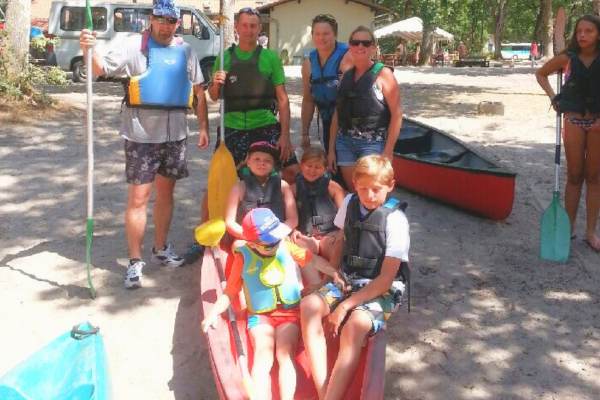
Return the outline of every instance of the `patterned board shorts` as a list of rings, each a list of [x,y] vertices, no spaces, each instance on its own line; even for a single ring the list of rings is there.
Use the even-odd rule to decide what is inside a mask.
[[[257,142],[266,141],[275,146],[276,146],[279,139],[281,129],[279,123],[250,130],[236,130],[225,127],[225,144],[232,154],[236,165],[239,167],[243,161],[245,161],[248,150],[251,144]],[[298,163],[295,154],[292,153],[292,155],[288,160],[283,163],[282,167],[286,167]],[[220,143],[220,136],[219,134],[215,148],[216,150]]]
[[[372,322],[373,327],[370,334],[373,335],[385,327],[385,322],[390,318],[391,314],[397,310],[401,304],[402,297],[404,293],[405,287],[404,283],[400,281],[394,281],[389,291],[384,294],[356,307],[355,310],[361,310],[367,312]],[[340,286],[330,282],[320,288],[317,292],[329,306],[332,311],[349,295],[343,293]],[[353,283],[353,291],[359,289]]]
[[[187,138],[179,141],[160,143],[139,143],[126,140],[124,145],[126,162],[126,179],[129,184],[144,184],[153,182],[157,173],[164,177],[177,180],[188,176],[186,156],[186,146]]]

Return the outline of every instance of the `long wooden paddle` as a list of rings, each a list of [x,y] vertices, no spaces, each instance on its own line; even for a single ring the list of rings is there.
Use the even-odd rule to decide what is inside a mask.
[[[86,259],[87,281],[90,295],[93,300],[96,296],[96,292],[91,279],[92,248],[94,224],[93,213],[93,205],[94,195],[93,188],[94,166],[93,124],[93,93],[92,84],[93,80],[92,53],[92,48],[88,47],[86,51],[86,87],[87,95],[86,122],[88,167],[87,170],[87,210],[86,233]],[[93,24],[90,0],[86,0],[86,27],[91,33],[93,30]]]
[[[559,185],[561,142],[562,119],[560,111],[557,111],[556,116],[555,168],[555,182],[552,202],[542,215],[540,233],[540,255],[542,259],[558,262],[565,262],[569,259],[571,236],[571,228],[568,215],[560,202],[560,190]],[[557,54],[564,48],[564,32],[566,19],[565,10],[561,7],[557,12],[554,33],[554,37]],[[560,93],[562,82],[562,69],[557,74],[557,94]]]

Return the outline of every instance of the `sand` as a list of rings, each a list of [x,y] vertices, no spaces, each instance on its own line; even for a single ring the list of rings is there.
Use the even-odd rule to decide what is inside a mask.
[[[385,399],[595,399],[600,397],[600,331],[599,298],[600,258],[579,239],[573,241],[571,260],[564,265],[540,261],[538,255],[539,217],[551,200],[553,184],[554,116],[530,68],[397,68],[405,114],[451,133],[490,158],[518,174],[514,212],[503,222],[492,222],[399,189],[397,195],[410,203],[407,213],[411,227],[411,261],[413,272],[413,312],[402,310],[390,321]],[[93,301],[88,298],[85,275],[86,151],[83,125],[85,94],[82,84],[51,90],[64,106],[50,116],[22,115],[0,125],[0,375],[77,322],[87,320],[99,326],[106,342],[114,399],[212,399],[216,397],[205,341],[199,330],[199,263],[176,270],[149,264],[145,270],[143,290],[126,291],[122,284],[127,259],[123,219],[126,198],[122,140],[118,134],[121,85],[105,82],[95,84],[96,166],[94,264],[93,277],[99,296]],[[188,141],[190,177],[177,184],[176,203],[170,238],[182,252],[191,241],[211,153],[196,149],[197,124],[190,116],[192,134]],[[299,143],[301,88],[298,67],[286,69],[292,112],[292,136]],[[505,106],[505,116],[479,116],[476,109],[479,101],[501,101]],[[144,253],[149,261],[153,229],[149,220]],[[210,104],[212,143],[218,118],[216,104]],[[582,212],[575,231],[582,238],[584,225]]]

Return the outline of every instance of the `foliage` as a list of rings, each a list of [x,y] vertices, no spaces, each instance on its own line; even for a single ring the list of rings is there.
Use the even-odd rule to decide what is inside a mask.
[[[66,74],[57,67],[43,68],[29,63],[25,68],[17,72],[13,72],[9,64],[11,55],[8,43],[6,30],[0,32],[0,100],[13,102],[16,101],[27,103],[33,105],[50,105],[53,101],[44,91],[42,87],[45,85],[64,85],[67,83]]]
[[[429,22],[450,32],[455,35],[455,45],[462,41],[471,49],[477,52],[482,51],[495,30],[495,14],[498,0],[376,0],[377,3],[389,8],[395,12],[397,16],[394,20],[398,20],[416,16],[421,17],[425,25]],[[509,0],[508,7],[502,42],[528,42],[534,40],[541,41],[535,35],[536,21],[540,12],[540,0]],[[567,34],[572,32],[574,21],[580,16],[587,13],[592,13],[592,0],[553,0],[553,11],[564,6],[568,17]]]

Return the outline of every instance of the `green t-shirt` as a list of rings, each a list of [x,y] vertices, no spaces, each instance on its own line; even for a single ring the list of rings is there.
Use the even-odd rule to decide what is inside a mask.
[[[225,115],[225,127],[238,130],[249,130],[274,124],[278,121],[272,111],[268,109],[259,109],[245,112],[227,112]],[[263,49],[259,55],[258,64],[259,72],[266,77],[270,77],[274,86],[285,84],[285,78],[283,66],[278,56],[274,51],[267,49]],[[254,53],[254,50],[250,52],[241,51],[237,45],[234,49],[236,56],[241,60],[249,60]],[[231,56],[228,50],[224,53],[224,70],[229,71],[231,64]],[[213,72],[220,70],[220,58],[218,58],[215,63],[213,68]]]

